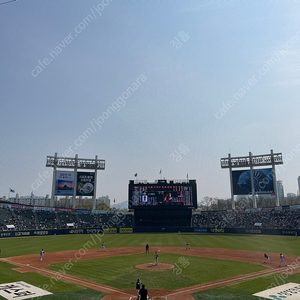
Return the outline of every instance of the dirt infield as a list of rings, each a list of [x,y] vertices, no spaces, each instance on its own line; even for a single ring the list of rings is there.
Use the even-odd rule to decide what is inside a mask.
[[[158,265],[157,265],[154,263],[145,263],[147,264],[142,264],[134,266],[136,267],[136,268],[149,270],[153,271],[158,270],[162,270],[171,269],[175,267],[173,264],[162,263],[158,263]]]
[[[109,294],[102,299],[107,300],[118,299],[123,300],[136,299],[136,292],[134,289],[130,290],[121,290],[72,276],[63,273],[59,273],[44,268],[51,264],[61,262],[68,262],[75,265],[78,260],[87,259],[127,255],[144,253],[144,247],[134,247],[130,248],[107,248],[105,252],[100,249],[90,249],[84,253],[80,254],[78,250],[48,253],[46,253],[42,262],[38,254],[33,255],[19,256],[2,259],[0,260],[18,266],[14,270],[22,273],[27,272],[36,272],[60,279]],[[190,294],[197,292],[218,287],[224,285],[235,283],[250,279],[285,271],[288,267],[278,268],[279,258],[279,253],[269,253],[270,261],[265,266],[269,268],[262,271],[217,281],[175,290],[148,289],[151,299],[176,300],[184,299],[189,300],[195,299]],[[178,247],[159,247],[161,253],[171,253],[229,260],[262,264],[264,260],[262,252],[256,252],[240,250],[205,248],[193,248],[189,250]],[[152,272],[168,264],[159,263],[157,267],[155,264],[150,263],[144,264],[143,268]],[[291,255],[285,255],[286,262],[295,262],[298,257]],[[159,251],[157,247],[153,247],[151,252]],[[293,270],[293,272],[298,272],[298,270]],[[168,268],[174,267],[169,265]]]

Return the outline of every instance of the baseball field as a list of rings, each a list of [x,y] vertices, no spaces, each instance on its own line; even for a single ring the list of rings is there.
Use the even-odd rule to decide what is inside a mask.
[[[70,235],[33,237],[5,238],[0,240],[1,250],[0,273],[1,284],[22,281],[53,293],[39,299],[100,299],[107,300],[112,299],[131,300],[136,299],[135,282],[139,277],[148,290],[151,299],[177,300],[182,299],[235,299],[256,300],[260,298],[251,295],[269,288],[291,282],[300,284],[300,276],[298,266],[300,262],[300,240],[292,236],[234,235],[220,234],[190,234],[180,233],[166,234],[132,234]],[[279,253],[284,253],[287,266],[278,267],[279,260]],[[156,267],[154,255],[155,250],[159,255],[158,264]],[[270,261],[264,264],[264,252],[269,255]],[[42,249],[46,250],[42,262],[39,253]],[[148,242],[150,249],[150,253],[145,253],[145,246]],[[105,242],[105,252],[100,246]],[[188,241],[191,249],[185,249]]]

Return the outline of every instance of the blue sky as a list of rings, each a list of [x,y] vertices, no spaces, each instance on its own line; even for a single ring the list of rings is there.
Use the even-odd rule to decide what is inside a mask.
[[[118,202],[127,201],[128,183],[138,172],[138,179],[152,181],[159,178],[159,170],[166,179],[185,179],[187,175],[198,182],[198,201],[207,196],[224,198],[230,197],[229,172],[220,168],[220,158],[227,156],[229,152],[234,156],[269,153],[271,148],[276,152],[282,152],[285,162],[276,179],[282,180],[286,192],[297,192],[297,178],[300,174],[299,92],[300,88],[300,1],[129,1],[124,0],[74,1],[19,0],[0,6],[0,34],[1,38],[0,73],[0,134],[1,140],[0,163],[0,195],[7,195],[9,188],[13,188],[21,195],[29,195],[39,173],[52,170],[45,167],[46,155],[62,155],[68,148],[83,158],[99,157],[106,160],[106,170],[98,173],[97,196],[107,195]],[[52,181],[51,176],[33,193],[40,195],[50,194]],[[129,95],[125,93],[140,77],[138,88]],[[97,128],[86,137],[78,140],[93,124]],[[100,120],[101,128],[92,120]],[[175,159],[176,151],[182,155]]]

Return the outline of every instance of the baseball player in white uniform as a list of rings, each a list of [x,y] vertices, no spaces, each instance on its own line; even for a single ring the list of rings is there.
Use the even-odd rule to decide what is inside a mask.
[[[44,250],[42,249],[40,253],[40,261],[44,260],[43,259],[44,254]]]
[[[279,267],[281,267],[281,263],[284,263],[286,267],[287,265],[285,261],[285,259],[282,253],[280,253],[280,260]]]

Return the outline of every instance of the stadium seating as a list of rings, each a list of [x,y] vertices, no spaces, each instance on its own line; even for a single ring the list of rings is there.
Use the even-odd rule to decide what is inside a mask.
[[[0,230],[4,231],[8,230],[6,225],[15,225],[15,230],[44,229],[63,229],[68,228],[67,223],[73,223],[75,228],[91,228],[114,227],[123,228],[135,226],[134,215],[131,213],[125,212],[87,213],[80,213],[65,211],[36,210],[30,209],[11,209],[3,206],[0,210]],[[273,229],[300,229],[300,208],[294,209],[282,209],[274,208],[260,209],[238,210],[210,211],[197,211],[192,214],[191,226],[197,228],[255,228],[259,224],[260,228]]]
[[[14,225],[16,230],[27,230],[60,229],[64,229],[68,228],[67,224],[72,223],[74,224],[74,228],[100,228],[104,226],[111,227],[133,227],[134,223],[134,219],[133,214],[103,213],[99,214],[91,213],[78,213],[72,212],[43,210],[21,209],[0,208],[0,230],[4,231],[8,230],[6,225]]]

